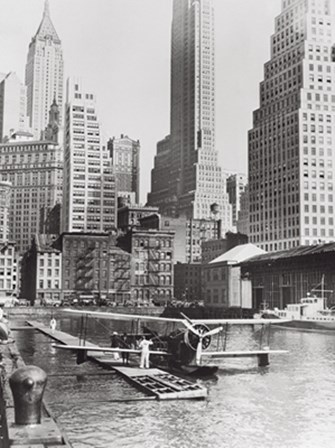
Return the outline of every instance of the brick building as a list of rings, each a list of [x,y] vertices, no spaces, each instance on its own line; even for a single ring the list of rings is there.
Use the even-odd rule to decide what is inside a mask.
[[[91,299],[102,299],[115,302],[127,302],[130,298],[130,254],[117,247],[115,237],[107,233],[63,233],[55,244],[62,252],[62,285],[64,298]]]
[[[178,263],[174,265],[174,297],[179,300],[186,301],[195,302],[199,302],[203,300],[202,283],[202,265],[198,263]]]
[[[159,302],[167,302],[173,298],[173,269],[174,255],[173,251],[174,231],[162,231],[150,229],[132,229],[126,234],[118,238],[119,246],[131,254],[131,270],[130,281],[132,293],[132,297],[135,301],[149,303],[152,301]]]

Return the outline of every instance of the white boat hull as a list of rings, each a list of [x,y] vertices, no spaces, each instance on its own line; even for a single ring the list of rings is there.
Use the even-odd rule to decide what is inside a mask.
[[[281,323],[280,319],[278,319],[278,323],[274,324],[276,325],[287,328],[306,330],[318,330],[335,331],[335,320],[331,321],[312,319],[304,320],[306,319],[298,320],[293,320],[290,322],[283,322]]]

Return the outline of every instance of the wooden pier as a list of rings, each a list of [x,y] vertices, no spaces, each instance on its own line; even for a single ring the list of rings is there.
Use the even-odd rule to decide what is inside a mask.
[[[140,369],[137,365],[123,366],[122,361],[115,360],[110,353],[104,354],[101,347],[86,341],[85,346],[90,348],[88,356],[91,359],[114,370],[130,383],[151,397],[155,397],[158,400],[189,399],[203,399],[207,397],[208,393],[206,388],[198,384],[156,368],[144,369]],[[28,321],[27,324],[58,342],[64,345],[73,346],[79,346],[82,342],[79,338],[57,330],[53,330],[40,322],[32,321]],[[96,351],[92,350],[96,347]]]

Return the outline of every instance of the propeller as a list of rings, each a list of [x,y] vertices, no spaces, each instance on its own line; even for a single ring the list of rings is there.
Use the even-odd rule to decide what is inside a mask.
[[[198,341],[196,351],[196,365],[200,365],[202,353],[203,343],[203,339],[206,337],[214,335],[218,333],[223,330],[222,326],[216,328],[212,330],[206,331],[203,327],[197,328],[198,323],[194,324],[185,314],[181,313],[181,314],[185,320],[183,322],[184,324],[187,328],[189,330],[198,337]]]
[[[196,331],[192,331],[198,336],[199,340],[197,345],[196,354],[196,364],[199,365],[200,365],[201,361],[202,351],[202,346],[203,338],[214,335],[218,333],[223,330],[223,327],[218,327],[214,329],[207,332],[202,331],[204,330],[197,331],[194,329],[192,329]]]

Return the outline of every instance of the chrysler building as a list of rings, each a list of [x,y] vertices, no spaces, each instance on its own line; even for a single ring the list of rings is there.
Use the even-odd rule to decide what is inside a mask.
[[[46,0],[42,20],[38,29],[30,44],[26,66],[25,83],[27,87],[27,114],[29,118],[29,124],[36,139],[41,139],[41,134],[45,129],[48,123],[49,113],[50,107],[55,100],[59,106],[60,114],[60,124],[62,124],[63,118],[63,55],[60,39],[51,20],[48,0]]]

